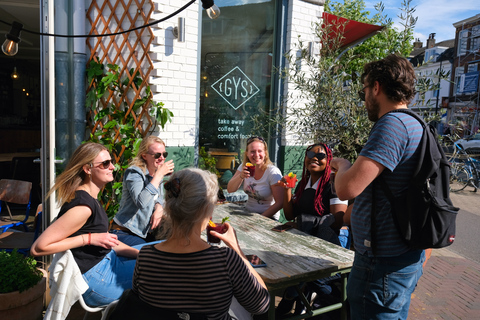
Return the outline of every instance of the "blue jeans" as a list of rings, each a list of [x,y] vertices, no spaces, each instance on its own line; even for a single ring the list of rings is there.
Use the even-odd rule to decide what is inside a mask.
[[[370,320],[373,319],[407,319],[411,296],[423,271],[422,265],[425,259],[425,254],[423,250],[413,250],[396,257],[385,257],[373,258],[356,253],[352,270],[348,277],[347,290],[347,295],[350,306],[351,316],[351,320],[362,319]]]
[[[136,235],[120,230],[110,230],[109,233],[116,234],[119,241],[130,246],[134,246],[147,243],[148,242],[144,239]]]
[[[132,288],[132,282],[136,259],[118,256],[114,250],[111,250],[102,260],[84,274],[83,277],[90,287],[83,295],[85,303],[90,306],[104,306],[120,298],[124,290]],[[132,247],[139,249],[146,244],[142,244]],[[149,244],[154,244],[160,242],[150,242]]]

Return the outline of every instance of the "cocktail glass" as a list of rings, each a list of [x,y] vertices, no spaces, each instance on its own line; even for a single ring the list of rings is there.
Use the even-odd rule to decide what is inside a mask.
[[[246,166],[249,172],[250,176],[250,177],[254,177],[255,171],[256,168],[254,164],[248,162],[247,161]]]
[[[210,226],[212,225],[208,224],[206,229],[207,233],[207,242],[211,244],[218,244],[222,241],[219,238],[211,234],[210,231],[212,230],[222,234],[226,232],[227,231],[226,226],[222,223],[215,223],[215,226]]]
[[[289,175],[285,175],[284,178],[286,182],[287,187],[290,188],[294,188],[298,179],[297,180],[296,175],[287,174]]]

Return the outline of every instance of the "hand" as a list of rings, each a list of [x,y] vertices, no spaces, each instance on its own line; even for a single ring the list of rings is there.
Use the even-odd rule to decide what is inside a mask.
[[[169,174],[173,173],[174,167],[174,165],[173,160],[169,160],[158,167],[155,173],[155,176],[160,176],[162,177]]]
[[[331,170],[334,172],[338,172],[339,169],[343,167],[345,167],[348,169],[351,165],[350,161],[346,160],[348,159],[338,158],[333,158],[330,163]]]
[[[152,230],[156,228],[160,225],[163,215],[163,208],[159,203],[155,204],[155,209],[151,217],[150,221],[151,227],[150,229]]]
[[[93,233],[91,234],[91,238],[90,245],[92,245],[99,246],[107,249],[111,249],[114,247],[118,246],[120,242],[119,242],[116,234],[108,233]]]
[[[240,174],[240,176],[242,179],[243,180],[249,177],[250,177],[250,171],[249,171],[247,166],[245,166],[244,165],[243,170]]]
[[[284,177],[282,177],[277,183],[272,186],[279,186],[284,188],[288,190],[292,188],[288,187],[286,181]]]
[[[211,230],[210,231],[211,234],[217,237],[222,241],[229,247],[239,253],[240,249],[234,228],[227,222],[226,223],[225,221],[224,226],[226,226],[227,230],[226,232],[222,234],[215,231]]]

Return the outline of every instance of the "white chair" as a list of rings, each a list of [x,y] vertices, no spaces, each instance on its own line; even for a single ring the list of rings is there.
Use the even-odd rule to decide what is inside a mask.
[[[109,305],[100,307],[91,307],[86,304],[82,296],[81,296],[79,300],[79,302],[82,307],[86,312],[84,318],[84,320],[86,320],[88,316],[89,312],[90,313],[102,312],[102,315],[101,320],[105,320],[108,319],[108,316],[110,312],[111,312],[118,302],[118,300],[112,301]]]
[[[82,294],[88,289],[88,285],[82,276],[79,268],[70,250],[55,254],[52,262],[49,268],[50,276],[50,293],[52,298],[45,314],[44,320],[65,320],[73,304],[77,301],[85,311],[84,319],[87,319],[89,313],[102,312],[102,319],[107,319],[109,313],[113,308],[117,301],[115,301],[106,306],[96,307],[91,307],[86,304],[83,298]]]

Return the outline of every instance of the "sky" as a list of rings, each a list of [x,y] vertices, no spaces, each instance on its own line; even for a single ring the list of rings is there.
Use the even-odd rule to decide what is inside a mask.
[[[441,41],[455,39],[455,29],[452,24],[471,17],[480,14],[480,4],[479,0],[411,0],[410,6],[415,8],[414,16],[418,17],[417,23],[414,29],[414,39],[419,38],[425,47],[426,41],[431,33],[436,33],[435,38],[437,43]],[[403,0],[383,0],[385,7],[384,12],[394,21],[396,28],[403,28],[399,23],[398,15],[402,13],[400,9]],[[269,0],[218,0],[217,3],[221,6],[239,5],[243,3],[251,3],[264,2]],[[366,10],[375,13],[374,5],[380,2],[381,0],[364,0],[366,6]],[[344,0],[332,0],[335,2],[341,2]]]
[[[430,33],[435,33],[436,43],[446,40],[455,39],[455,28],[452,24],[480,14],[480,2],[477,0],[412,0],[410,6],[415,8],[414,16],[418,17],[416,25],[414,29],[414,39],[419,38],[423,43],[424,47],[426,42]],[[384,11],[394,22],[396,27],[400,27],[398,15],[403,12],[400,9],[402,0],[384,0],[385,9]],[[375,12],[374,5],[380,1],[369,0],[365,2],[368,11]]]

